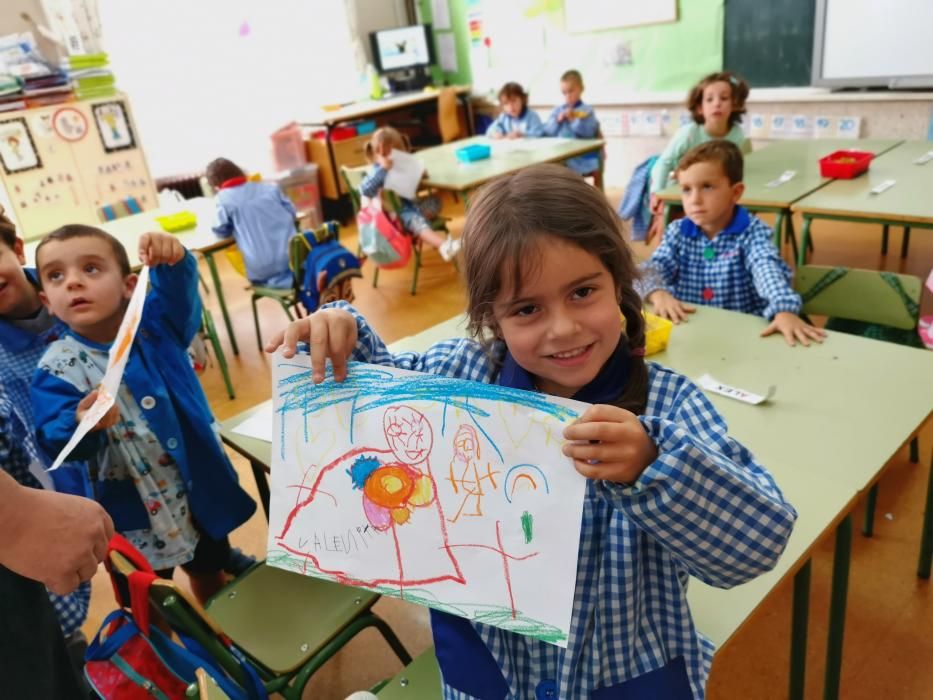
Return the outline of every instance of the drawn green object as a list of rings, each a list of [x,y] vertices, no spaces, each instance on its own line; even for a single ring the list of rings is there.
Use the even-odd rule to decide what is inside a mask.
[[[521,517],[521,521],[525,542],[527,544],[531,542],[533,538],[533,516],[528,511],[524,511]]]

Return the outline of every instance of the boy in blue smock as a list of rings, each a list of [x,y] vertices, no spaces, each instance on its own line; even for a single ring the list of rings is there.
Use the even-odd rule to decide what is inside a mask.
[[[560,89],[565,101],[562,105],[556,106],[543,127],[543,135],[551,137],[564,137],[584,139],[596,138],[599,131],[599,123],[591,106],[584,103],[581,98],[584,88],[583,79],[578,70],[568,70],[560,78]],[[583,176],[591,175],[599,171],[599,155],[595,151],[566,160],[566,165]]]
[[[294,286],[293,274],[289,267],[288,242],[295,233],[295,207],[276,184],[248,181],[245,174],[234,162],[219,157],[207,165],[206,174],[208,182],[216,191],[216,219],[213,231],[223,237],[234,237],[243,257],[247,277],[253,285],[258,286],[288,289]]]
[[[772,230],[759,219],[737,204],[743,193],[743,157],[738,147],[730,141],[717,140],[702,144],[690,150],[679,162],[676,173],[686,217],[672,222],[667,229],[660,245],[642,267],[643,277],[636,282],[636,289],[645,301],[650,302],[658,315],[679,323],[696,309],[689,304],[702,304],[762,316],[770,321],[761,336],[782,333],[789,345],[822,341],[826,333],[800,319],[801,297],[790,287],[791,272],[774,245]]]
[[[161,576],[171,578],[175,566],[181,565],[189,575],[193,592],[203,602],[224,584],[223,570],[230,557],[228,534],[252,515],[256,505],[241,487],[219,439],[219,429],[187,355],[187,347],[202,323],[196,260],[171,235],[151,232],[140,239],[139,260],[152,268],[150,289],[114,407],[74,449],[71,457],[87,460],[93,497],[111,514],[115,527],[143,553]],[[91,406],[107,367],[110,349],[137,281],[122,245],[109,234],[91,226],[71,225],[59,228],[45,238],[36,250],[40,297],[51,313],[67,326],[67,331],[46,350],[32,381],[32,401],[38,441],[48,454],[58,454],[73,434],[85,411]]]
[[[540,118],[536,112],[528,108],[528,95],[524,90],[521,85],[515,82],[507,82],[499,91],[498,96],[501,112],[488,128],[485,135],[492,139],[505,138],[539,137],[543,135],[543,125]]]

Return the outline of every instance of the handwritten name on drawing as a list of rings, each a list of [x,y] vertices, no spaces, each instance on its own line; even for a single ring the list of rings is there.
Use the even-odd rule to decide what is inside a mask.
[[[325,530],[315,531],[312,537],[300,538],[299,543],[299,549],[306,552],[312,551],[317,552],[342,552],[347,553],[365,551],[370,548],[371,541],[377,533],[371,525],[367,524],[352,529],[348,528],[346,531],[334,534]]]

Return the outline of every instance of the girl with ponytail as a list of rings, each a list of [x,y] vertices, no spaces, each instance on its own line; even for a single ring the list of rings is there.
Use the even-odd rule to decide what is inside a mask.
[[[768,473],[743,446],[728,437],[726,425],[703,393],[687,378],[644,359],[645,332],[640,300],[633,287],[637,269],[615,214],[602,193],[562,165],[538,165],[487,183],[472,200],[462,238],[470,338],[437,342],[424,353],[390,353],[362,316],[343,301],[292,324],[265,348],[271,352],[284,343],[286,358],[294,354],[298,340],[312,341],[312,375],[323,381],[325,356],[332,360],[336,380],[345,378],[347,358],[570,397],[593,404],[564,433],[564,452],[587,480],[571,626],[566,648],[434,610],[430,618],[446,698],[703,698],[714,647],[694,627],[685,595],[689,575],[728,589],[774,568],[789,538],[796,515]]]

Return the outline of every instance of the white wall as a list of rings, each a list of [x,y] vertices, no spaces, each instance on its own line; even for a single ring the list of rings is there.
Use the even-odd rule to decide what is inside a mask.
[[[100,0],[104,41],[119,88],[129,96],[153,177],[200,170],[213,158],[224,155],[250,171],[271,172],[269,135],[276,129],[317,109],[320,105],[351,101],[361,92],[342,0],[279,0],[263,3],[246,0]]]

